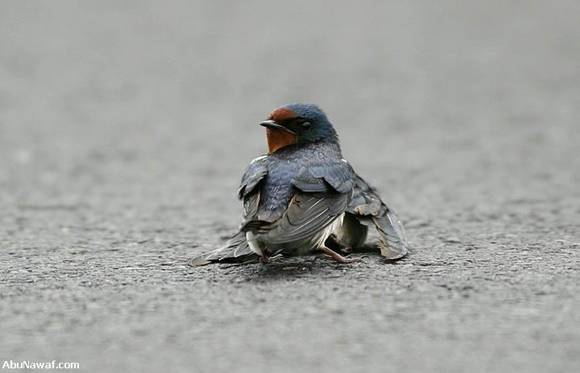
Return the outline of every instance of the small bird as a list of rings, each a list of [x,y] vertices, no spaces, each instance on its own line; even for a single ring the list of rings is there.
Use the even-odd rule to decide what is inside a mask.
[[[268,153],[253,160],[244,172],[237,195],[243,204],[243,216],[239,232],[231,238],[225,246],[193,258],[190,264],[196,266],[217,262],[245,262],[257,259],[266,264],[269,258],[279,255],[286,256],[302,255],[321,252],[339,263],[349,263],[359,259],[346,256],[354,249],[364,247],[369,228],[375,228],[379,238],[378,246],[383,257],[389,260],[400,259],[408,253],[408,247],[404,229],[396,214],[381,199],[375,190],[355,172],[349,163],[343,159],[337,133],[324,112],[317,105],[296,103],[283,106],[274,110],[267,119],[258,124],[266,128]]]

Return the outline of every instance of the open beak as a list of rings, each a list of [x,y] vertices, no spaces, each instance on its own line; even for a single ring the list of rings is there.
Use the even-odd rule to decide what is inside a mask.
[[[258,124],[261,125],[261,126],[275,130],[282,130],[287,132],[293,135],[297,134],[293,131],[277,123],[273,120],[266,120]]]

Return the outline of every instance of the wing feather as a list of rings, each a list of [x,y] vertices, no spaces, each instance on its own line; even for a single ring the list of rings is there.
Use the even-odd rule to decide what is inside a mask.
[[[376,190],[369,185],[366,181],[359,176],[355,174],[355,185],[352,200],[348,207],[347,211],[359,219],[360,222],[366,225],[374,225],[379,235],[379,246],[382,256],[390,260],[396,260],[404,257],[408,252],[408,244],[404,228],[402,224],[394,211],[387,206],[380,198]]]
[[[292,199],[284,216],[273,224],[271,229],[267,232],[267,241],[274,243],[285,243],[303,240],[312,236],[326,227],[343,214],[348,204],[349,198],[349,194],[339,193],[297,193]]]
[[[258,256],[250,249],[245,236],[245,232],[240,231],[234,236],[222,247],[199,255],[190,260],[189,264],[192,266],[201,266],[216,262],[243,262],[257,260]]]

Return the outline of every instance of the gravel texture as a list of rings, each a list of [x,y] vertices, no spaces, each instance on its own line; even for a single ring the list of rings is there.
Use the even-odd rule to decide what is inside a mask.
[[[580,372],[580,3],[576,1],[491,1],[289,2],[1,1],[0,15],[0,359],[77,361],[83,371],[106,372]],[[385,264],[375,254],[349,266],[311,257],[284,260],[261,272],[260,265],[187,267],[187,258],[220,245],[236,228],[241,208],[234,194],[244,166],[265,149],[263,128],[256,125],[272,108],[293,101],[315,102],[325,109],[341,135],[345,158],[378,189],[404,221],[413,252],[397,264]]]

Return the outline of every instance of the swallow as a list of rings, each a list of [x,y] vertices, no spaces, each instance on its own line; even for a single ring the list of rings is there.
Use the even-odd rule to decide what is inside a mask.
[[[243,174],[237,194],[243,205],[242,221],[238,232],[222,247],[193,258],[190,264],[196,266],[217,262],[242,262],[259,260],[266,264],[271,257],[280,255],[285,256],[306,255],[319,252],[340,263],[348,263],[358,260],[345,255],[364,246],[370,229],[375,229],[378,234],[378,247],[382,256],[388,260],[398,260],[408,254],[408,244],[403,226],[394,211],[383,202],[375,189],[356,173],[348,162],[343,158],[337,133],[326,114],[316,105],[296,103],[283,106],[274,110],[260,125],[265,127],[268,153],[251,161]]]

